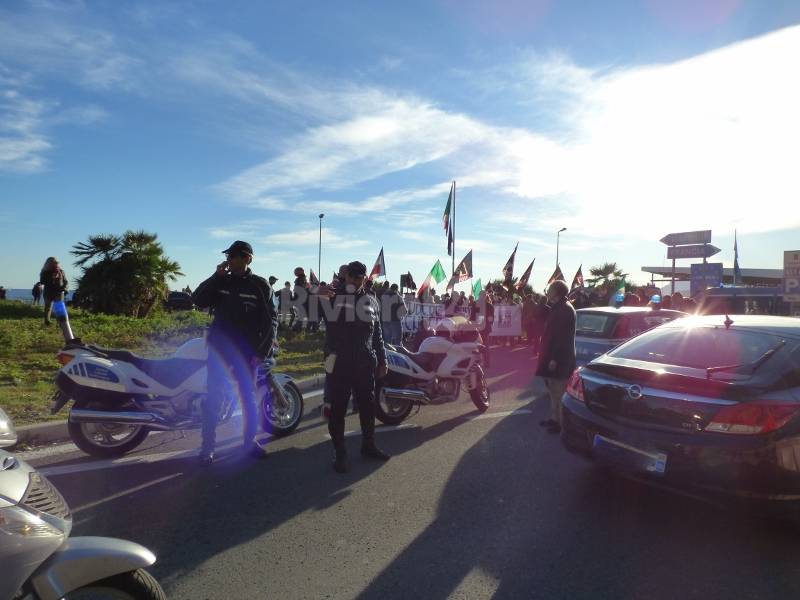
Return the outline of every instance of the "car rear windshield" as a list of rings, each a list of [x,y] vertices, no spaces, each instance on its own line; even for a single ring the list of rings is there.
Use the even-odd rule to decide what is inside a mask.
[[[774,334],[736,329],[698,327],[694,328],[676,328],[656,329],[624,344],[610,353],[611,357],[703,369],[716,366],[753,364],[767,352],[781,343],[782,338]]]
[[[618,316],[609,314],[588,312],[579,312],[577,316],[576,327],[576,334],[581,336],[602,338],[609,337],[610,333],[613,328]]]

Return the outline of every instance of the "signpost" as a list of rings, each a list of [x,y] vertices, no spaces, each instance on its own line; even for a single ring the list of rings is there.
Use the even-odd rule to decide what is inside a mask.
[[[723,263],[697,263],[691,265],[691,283],[690,294],[692,296],[710,287],[719,287],[723,280]]]
[[[794,251],[784,251],[783,291],[784,301],[793,303],[800,302],[800,250]]]
[[[710,245],[711,237],[711,230],[700,230],[687,232],[670,233],[660,240],[664,244],[669,246],[667,258],[672,260],[671,294],[675,292],[675,263],[676,259],[696,258],[702,258],[705,265],[705,259],[719,252],[721,250]]]
[[[677,233],[673,233],[669,234],[660,240],[663,244],[670,246],[678,246],[692,244],[706,244],[711,242],[711,230],[703,230],[701,231],[697,231]]]
[[[667,259],[707,258],[720,252],[720,249],[710,244],[695,244],[697,245],[673,246],[668,249]]]

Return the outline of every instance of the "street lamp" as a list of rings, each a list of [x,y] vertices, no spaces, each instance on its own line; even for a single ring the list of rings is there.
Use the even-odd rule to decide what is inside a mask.
[[[560,233],[564,231],[566,231],[567,227],[562,227],[557,233],[557,247],[556,264],[557,268],[559,265],[559,249]]]
[[[322,278],[321,267],[321,250],[322,228],[322,220],[324,217],[324,213],[319,213],[319,237],[318,260],[318,278]]]

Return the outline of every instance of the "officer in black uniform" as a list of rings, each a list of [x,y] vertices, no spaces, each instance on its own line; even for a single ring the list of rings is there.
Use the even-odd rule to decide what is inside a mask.
[[[277,316],[271,287],[265,279],[253,274],[249,267],[253,256],[251,244],[236,240],[224,253],[227,259],[217,266],[215,274],[200,284],[193,295],[194,304],[202,308],[211,307],[214,317],[207,337],[208,351],[208,371],[207,397],[203,405],[203,416],[201,460],[207,463],[213,462],[216,430],[223,398],[226,388],[237,392],[242,406],[243,420],[244,448],[251,456],[259,458],[266,455],[265,449],[255,440],[258,428],[258,416],[254,380],[255,368],[271,353],[277,330]]]
[[[332,304],[332,310],[327,322],[325,345],[326,395],[331,405],[328,425],[335,452],[334,469],[341,474],[349,470],[344,436],[345,428],[344,422],[349,398],[352,393],[358,405],[362,436],[361,455],[379,460],[388,460],[389,456],[376,447],[374,440],[375,418],[375,379],[385,377],[387,373],[386,355],[382,338],[377,300],[365,292],[366,267],[363,263],[355,261],[348,264],[344,282],[328,289]]]

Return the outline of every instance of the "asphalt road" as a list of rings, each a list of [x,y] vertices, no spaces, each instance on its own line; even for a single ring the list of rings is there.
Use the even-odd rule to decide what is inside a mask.
[[[160,434],[149,438],[145,448],[118,462],[94,461],[64,448],[20,455],[42,468],[74,508],[74,535],[105,535],[132,539],[152,549],[159,558],[152,570],[173,599],[315,598],[435,599],[444,598],[628,598],[632,599],[789,598],[800,595],[800,529],[609,475],[563,450],[557,437],[540,430],[538,421],[547,416],[547,398],[533,376],[534,362],[527,349],[495,349],[490,377],[492,407],[479,417],[466,395],[453,404],[423,408],[399,428],[378,428],[377,441],[394,458],[384,464],[360,459],[357,416],[347,418],[352,472],[340,476],[331,469],[332,450],[324,422],[318,416],[319,395],[307,399],[307,417],[293,436],[269,441],[270,457],[260,462],[238,457],[234,438],[225,443],[222,460],[208,468],[195,463],[198,435]]]

